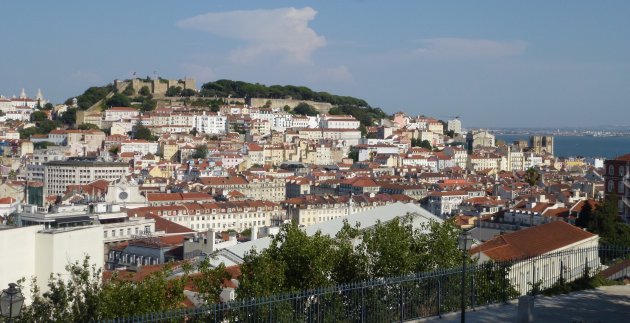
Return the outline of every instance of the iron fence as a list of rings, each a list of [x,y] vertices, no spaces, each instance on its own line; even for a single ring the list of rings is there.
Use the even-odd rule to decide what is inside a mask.
[[[398,277],[368,281],[258,298],[241,300],[201,307],[115,319],[107,322],[395,322],[400,322],[439,315],[461,310],[461,296],[463,292],[467,308],[507,302],[522,295],[534,293],[551,287],[561,281],[570,282],[581,277],[594,275],[604,270],[614,270],[615,277],[630,277],[630,262],[622,260],[630,259],[630,249],[608,246],[565,250],[530,258],[514,259],[508,261],[480,262],[474,256],[465,272],[466,289],[462,290],[462,268],[445,269]]]

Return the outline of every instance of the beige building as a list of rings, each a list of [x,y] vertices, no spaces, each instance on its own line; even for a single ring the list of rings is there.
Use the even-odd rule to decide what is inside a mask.
[[[250,176],[236,175],[238,176],[216,177],[200,177],[199,179],[202,184],[217,190],[221,190],[225,193],[235,190],[241,193],[249,199],[258,200],[265,200],[277,202],[284,200],[286,191],[285,182],[284,178],[276,178],[269,176]]]

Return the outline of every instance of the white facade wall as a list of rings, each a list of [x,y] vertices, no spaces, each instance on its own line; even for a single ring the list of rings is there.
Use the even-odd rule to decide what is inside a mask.
[[[82,262],[86,256],[90,257],[89,262],[98,268],[102,268],[104,261],[104,246],[102,229],[96,226],[75,228],[69,230],[46,233],[41,231],[44,226],[29,226],[4,230],[0,230],[0,253],[5,260],[10,259],[11,261],[4,261],[0,263],[0,285],[4,289],[9,283],[16,282],[20,279],[25,278],[25,285],[22,291],[28,304],[30,301],[30,279],[35,277],[39,288],[43,292],[49,290],[46,285],[51,274],[61,273],[63,277],[68,277],[65,267],[77,261]]]
[[[158,142],[140,142],[132,141],[130,142],[122,142],[120,145],[120,153],[130,152],[137,153],[141,153],[143,156],[149,153],[153,154],[157,153],[158,149]]]
[[[117,121],[123,119],[128,119],[135,118],[139,115],[139,111],[133,108],[125,108],[119,109],[113,108],[115,109],[109,109],[105,111],[105,121]]]
[[[227,117],[220,115],[206,115],[205,113],[202,115],[198,115],[194,116],[193,126],[199,133],[212,134],[221,134],[226,133],[227,129]]]

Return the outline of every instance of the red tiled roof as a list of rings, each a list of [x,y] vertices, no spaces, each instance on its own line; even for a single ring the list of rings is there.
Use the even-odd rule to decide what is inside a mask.
[[[157,215],[151,213],[147,213],[143,215],[148,218],[152,218],[155,219],[155,231],[165,231],[166,234],[170,234],[195,233],[196,231],[163,218]],[[184,236],[179,236],[182,237]]]
[[[476,246],[470,250],[471,255],[482,252],[493,260],[507,260],[538,256],[581,241],[598,236],[562,221],[554,221],[552,222],[506,234],[498,236],[480,245]]]

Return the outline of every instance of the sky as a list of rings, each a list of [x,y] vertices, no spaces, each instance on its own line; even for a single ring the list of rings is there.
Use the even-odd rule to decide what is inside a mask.
[[[0,94],[8,97],[19,94],[23,87],[32,98],[40,87],[45,97],[57,103],[82,93],[86,88],[132,77],[196,78],[198,87],[205,82],[226,79],[273,85],[303,85],[315,90],[361,98],[389,113],[401,111],[411,115],[427,115],[442,119],[459,116],[465,127],[576,127],[630,124],[630,1],[510,1],[506,0],[488,1],[378,1],[374,0],[286,1],[191,0],[187,1],[140,0],[76,1],[3,1],[1,6],[0,33]]]

